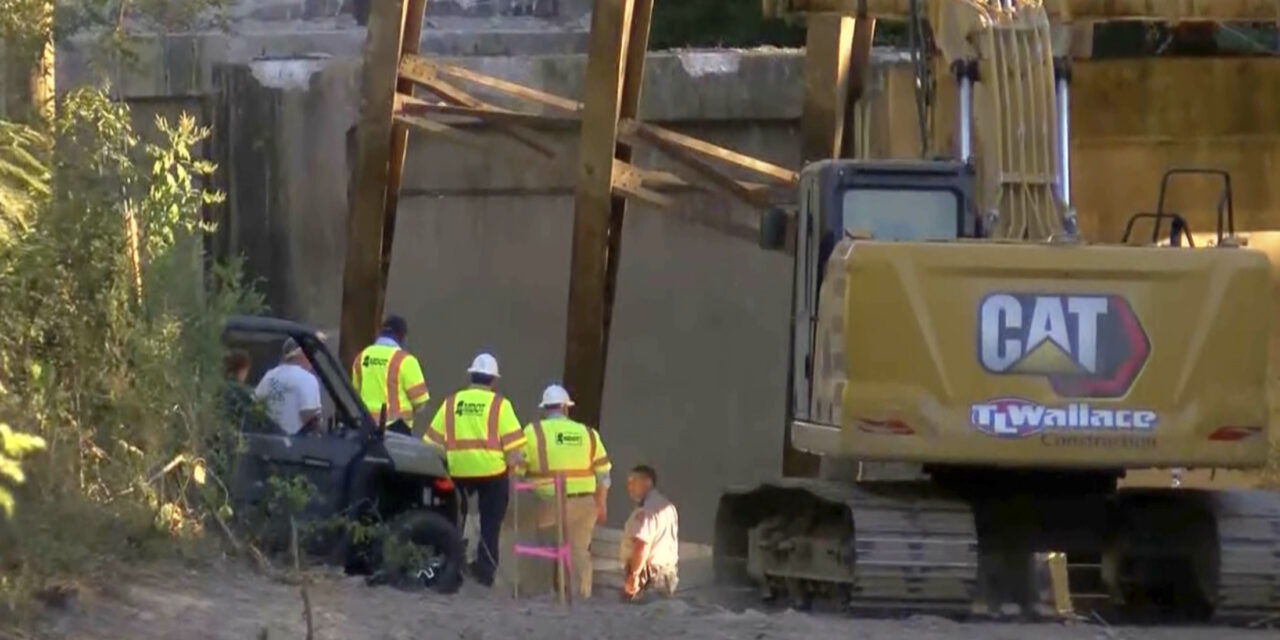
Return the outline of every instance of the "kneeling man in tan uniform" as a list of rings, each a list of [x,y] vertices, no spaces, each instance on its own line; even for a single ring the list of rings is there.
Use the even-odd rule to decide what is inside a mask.
[[[632,469],[627,478],[627,492],[637,505],[624,525],[620,551],[620,560],[625,568],[623,594],[625,599],[632,600],[649,587],[666,597],[674,595],[678,581],[678,516],[676,507],[656,489],[656,472],[648,465],[639,465]]]

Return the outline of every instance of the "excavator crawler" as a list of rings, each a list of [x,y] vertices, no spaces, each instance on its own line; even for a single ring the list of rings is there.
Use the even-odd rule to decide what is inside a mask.
[[[1064,608],[1156,620],[1234,621],[1280,614],[1280,495],[1261,491],[1118,486],[1129,470],[1156,468],[1258,470],[1271,452],[1267,387],[1272,266],[1266,255],[1236,243],[1228,177],[1212,242],[1196,244],[1184,217],[1164,210],[1134,216],[1160,227],[1149,244],[1113,243],[1084,242],[1070,204],[1066,65],[1052,56],[1047,14],[1041,2],[933,1],[928,19],[958,81],[958,157],[946,160],[826,160],[801,171],[797,213],[774,211],[761,227],[763,248],[789,251],[795,256],[787,430],[793,447],[822,457],[818,479],[787,478],[724,493],[716,516],[715,563],[718,578],[757,585],[763,596],[807,608],[820,598],[854,609],[1002,616],[1065,613],[1043,603],[1039,557],[1064,558],[1071,599]]]

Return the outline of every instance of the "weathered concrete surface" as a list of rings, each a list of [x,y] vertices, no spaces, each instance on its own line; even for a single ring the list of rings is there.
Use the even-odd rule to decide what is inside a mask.
[[[590,14],[591,0],[432,0],[427,3],[426,12],[427,17],[452,16],[462,16],[478,18],[490,18],[514,16],[536,16],[548,19],[568,20],[581,18]],[[230,13],[236,18],[278,21],[321,18],[352,14],[353,0],[240,0]]]
[[[207,94],[212,88],[213,68],[219,64],[246,63],[256,59],[324,55],[358,60],[362,53],[367,31],[348,20],[329,19],[300,22],[238,22],[227,31],[136,35],[126,42],[133,61],[118,66],[93,45],[97,34],[82,33],[59,45],[56,60],[59,92],[108,77],[118,95],[131,98],[169,98]],[[444,17],[428,18],[422,33],[420,49],[424,54],[452,56],[510,56],[563,55],[585,52],[588,25],[580,20],[555,22],[534,18],[477,19]]]

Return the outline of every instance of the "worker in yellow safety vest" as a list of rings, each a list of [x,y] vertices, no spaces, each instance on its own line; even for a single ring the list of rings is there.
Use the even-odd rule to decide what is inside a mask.
[[[386,425],[407,434],[412,432],[414,412],[423,410],[430,397],[419,360],[403,348],[407,335],[407,324],[403,318],[393,315],[386,317],[377,340],[358,354],[352,366],[352,382],[374,422],[380,420],[384,406],[386,410]]]
[[[492,585],[499,558],[499,534],[506,512],[510,489],[509,470],[522,464],[521,456],[525,438],[511,403],[493,389],[499,375],[497,360],[489,353],[480,353],[468,369],[471,385],[447,397],[427,429],[423,438],[445,449],[449,474],[461,495],[475,497],[478,504],[481,543],[472,572],[477,581],[486,586]],[[463,500],[463,517],[465,521],[468,500]]]
[[[543,507],[556,507],[554,481],[556,474],[563,474],[565,481],[565,528],[570,547],[573,571],[577,578],[579,595],[583,598],[590,598],[592,590],[592,563],[589,548],[596,524],[603,524],[607,515],[606,502],[611,466],[606,450],[597,430],[568,418],[568,410],[574,404],[566,390],[561,385],[551,385],[544,390],[540,405],[544,416],[524,428],[526,441],[524,457],[527,462],[527,474],[535,484],[535,493],[542,497]],[[541,517],[541,527],[554,526],[554,518]]]

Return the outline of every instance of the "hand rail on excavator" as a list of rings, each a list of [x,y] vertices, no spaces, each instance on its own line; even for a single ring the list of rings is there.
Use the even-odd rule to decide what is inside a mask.
[[[1185,219],[1181,214],[1169,212],[1145,212],[1135,214],[1129,218],[1120,244],[1128,244],[1136,221],[1142,219],[1153,218],[1154,220],[1151,237],[1151,244],[1156,244],[1159,240],[1161,224],[1165,218],[1171,219],[1170,240],[1171,246],[1180,246],[1178,242],[1180,236],[1185,237],[1188,246],[1194,249],[1195,243]]]
[[[1226,236],[1235,236],[1234,217],[1234,211],[1231,178],[1229,172],[1222,169],[1187,167],[1168,168],[1162,177],[1156,212],[1157,215],[1164,213],[1168,185],[1172,177],[1176,175],[1189,175],[1216,176],[1221,178],[1223,187],[1218,200],[1217,209],[1217,244],[1221,246],[1224,236],[1224,220],[1226,228]]]

